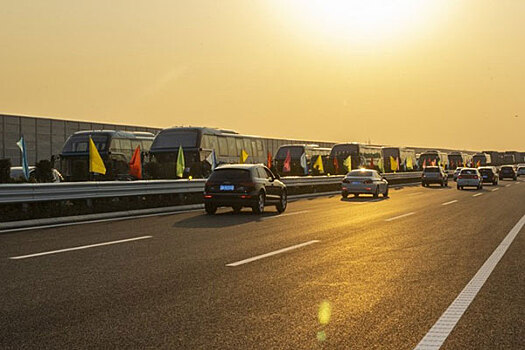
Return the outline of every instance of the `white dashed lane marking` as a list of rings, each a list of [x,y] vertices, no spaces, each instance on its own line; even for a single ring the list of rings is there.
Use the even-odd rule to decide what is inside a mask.
[[[289,251],[307,246],[316,243],[321,242],[318,240],[313,240],[306,242],[292,246],[281,249],[264,254],[256,256],[235,262],[227,264],[225,265],[229,267],[234,267],[252,262],[258,260],[262,259]]]
[[[392,221],[402,218],[413,215],[414,214],[416,213],[414,212],[411,212],[404,214],[394,217],[384,220],[388,222]]]
[[[37,253],[19,256],[11,257],[8,259],[15,260],[24,259],[29,258],[61,253],[66,252],[91,248],[110,245],[123,243],[140,240],[152,238],[152,236],[142,236],[133,238],[114,241],[100,243],[88,245],[62,249],[56,250]]]
[[[440,204],[444,206],[452,204],[458,202],[458,200],[454,200]]]

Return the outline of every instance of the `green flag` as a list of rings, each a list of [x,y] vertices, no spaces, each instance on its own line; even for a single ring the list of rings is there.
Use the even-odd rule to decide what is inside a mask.
[[[184,173],[185,165],[184,155],[183,151],[182,146],[179,146],[178,154],[177,158],[176,169],[176,173],[177,177],[182,178]]]

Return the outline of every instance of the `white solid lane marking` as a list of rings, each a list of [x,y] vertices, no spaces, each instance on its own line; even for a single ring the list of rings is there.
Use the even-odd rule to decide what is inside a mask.
[[[312,240],[307,242],[288,247],[264,254],[253,257],[239,261],[227,264],[226,265],[226,266],[233,267],[249,263],[258,260],[275,255],[279,254],[306,246],[316,243],[321,242],[318,240]]]
[[[104,246],[128,242],[152,238],[152,236],[142,236],[133,238],[101,243],[94,244],[69,248],[62,249],[50,251],[31,254],[20,256],[11,257],[8,259],[16,260],[29,258],[41,256],[54,254],[72,251],[86,249],[95,247]]]
[[[498,189],[500,188],[495,188],[490,191],[494,192],[500,190]]]
[[[473,197],[481,196],[483,193],[476,193],[478,194],[474,194]]]
[[[277,218],[289,216],[294,215],[301,214],[309,212],[309,210],[305,210],[303,211],[291,212],[289,213],[276,215],[267,217],[263,217],[262,220],[272,219]]]
[[[454,200],[447,202],[441,204],[444,206],[458,202],[458,200]]]
[[[387,222],[399,219],[405,217],[415,214],[415,212],[411,212],[404,214],[394,217],[384,220],[387,221]]]
[[[415,348],[415,350],[437,350],[441,347],[464,313],[486,281],[513,241],[525,224],[525,214],[511,230],[461,292]]]

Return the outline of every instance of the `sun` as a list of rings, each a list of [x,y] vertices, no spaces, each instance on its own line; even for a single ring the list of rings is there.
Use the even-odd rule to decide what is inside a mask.
[[[312,34],[316,36],[320,35],[329,40],[334,39],[339,42],[344,41],[355,44],[374,44],[391,40],[401,39],[417,32],[420,26],[425,24],[432,16],[436,12],[439,1],[423,0],[287,0],[276,0],[275,5],[288,12],[291,20],[296,22]]]

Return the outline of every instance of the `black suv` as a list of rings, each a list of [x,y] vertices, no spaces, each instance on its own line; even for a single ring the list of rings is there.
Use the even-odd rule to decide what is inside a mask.
[[[422,178],[422,187],[428,186],[433,183],[439,184],[443,187],[448,186],[448,176],[442,167],[436,166],[427,166],[423,169]]]
[[[484,167],[479,167],[478,170],[480,173],[482,177],[482,182],[485,183],[492,183],[493,185],[497,185],[499,180],[499,176],[496,167],[492,166],[482,166]]]
[[[504,166],[503,165],[500,169],[500,173],[499,175],[500,179],[510,178],[514,180],[515,182],[517,179],[517,175],[514,166],[508,165]]]
[[[208,214],[214,214],[218,207],[232,207],[235,212],[239,212],[244,207],[251,207],[254,213],[261,214],[264,210],[265,204],[271,204],[275,205],[279,213],[284,212],[287,206],[287,190],[285,185],[280,181],[278,176],[273,174],[266,166],[259,164],[236,164],[234,165],[224,165],[217,168],[212,172],[205,185],[204,198],[205,209]]]

